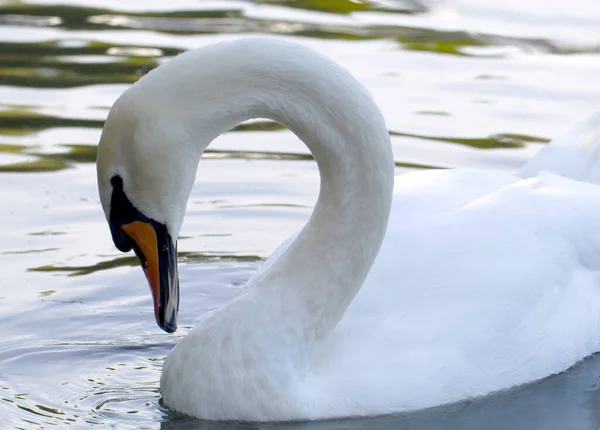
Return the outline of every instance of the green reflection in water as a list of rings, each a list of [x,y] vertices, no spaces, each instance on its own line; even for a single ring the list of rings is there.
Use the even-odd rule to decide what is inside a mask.
[[[548,143],[548,139],[532,136],[517,134],[497,134],[483,138],[456,138],[429,136],[391,131],[390,136],[416,138],[425,140],[464,145],[480,149],[509,148],[520,148],[524,147],[526,143],[534,142],[539,143]]]
[[[403,7],[399,6],[395,8],[385,7],[379,2],[363,0],[359,1],[351,0],[295,0],[289,1],[283,0],[267,0],[263,3],[309,10],[316,10],[324,12],[339,14],[350,14],[354,12],[372,11],[389,12],[411,14],[426,12],[426,7],[421,3],[417,1],[408,1],[402,2]]]
[[[104,120],[97,120],[57,117],[53,116],[43,115],[35,112],[19,110],[14,108],[0,111],[0,129],[19,130],[30,132],[57,127],[71,127],[94,128],[100,128],[104,125]]]
[[[51,26],[66,28],[73,30],[108,29],[114,28],[112,26],[99,24],[93,17],[102,16],[106,16],[117,13],[113,10],[102,8],[97,8],[67,5],[47,5],[25,4],[19,2],[11,5],[5,5],[0,8],[0,15],[12,16],[17,15],[36,17],[42,17],[59,18],[49,22]],[[235,11],[230,9],[225,9],[221,10],[188,10],[157,12],[131,13],[123,11],[117,12],[122,16],[164,17],[181,18],[213,18],[228,17],[235,15]],[[26,24],[27,20],[22,23]]]
[[[65,273],[71,276],[76,276],[85,275],[101,271],[108,270],[120,267],[135,266],[140,264],[135,256],[129,256],[127,257],[120,257],[110,260],[101,262],[86,266],[57,266],[49,265],[31,268],[27,271],[40,272],[54,272]]]
[[[65,413],[63,411],[56,408],[54,408],[46,406],[39,404],[34,405],[39,409],[48,413],[50,413],[58,415],[65,415]]]
[[[492,46],[519,46],[524,49],[555,54],[594,53],[600,52],[600,46],[567,47],[550,40],[503,37],[483,33],[475,34],[458,31],[443,31],[430,29],[389,25],[364,25],[315,23],[277,19],[263,19],[245,16],[243,9],[227,3],[215,10],[187,10],[156,12],[133,12],[68,5],[35,5],[16,2],[0,7],[0,24],[98,31],[100,40],[102,30],[119,28],[135,31],[144,30],[176,34],[237,33],[257,33],[280,34],[344,40],[364,40],[377,39],[396,40],[403,49],[449,55],[467,56],[490,55],[489,51],[474,51],[465,48]],[[181,50],[159,46],[137,46],[117,45],[96,41],[74,40],[60,40],[29,43],[0,42],[0,84],[16,86],[58,88],[97,84],[131,83],[158,64],[157,59],[176,55]],[[427,6],[416,0],[407,0],[391,6],[376,1],[332,0],[265,0],[260,2],[283,7],[347,15],[355,13],[367,13],[375,11],[381,13],[419,14],[427,12]],[[497,50],[493,56],[508,55]]]
[[[14,163],[6,165],[0,166],[0,173],[23,173],[44,172],[57,171],[69,167],[64,164],[51,159],[45,158],[38,160]]]
[[[129,46],[111,44],[100,42],[78,40],[72,44],[56,41],[33,43],[18,43],[0,42],[0,85],[48,88],[63,88],[97,84],[126,83],[133,83],[142,75],[158,65],[157,59],[134,55],[137,53],[146,55],[149,51],[161,56],[175,55],[181,51],[175,49],[157,48],[151,51],[147,48],[137,50]],[[118,55],[120,53],[128,53],[128,56]]]
[[[97,155],[97,146],[80,144],[56,145],[56,148],[64,148],[65,152],[50,154],[37,152],[32,148],[22,145],[14,145],[0,144],[0,152],[18,154],[35,157],[35,160],[0,165],[0,172],[19,172],[24,173],[57,171],[69,168],[79,163],[95,163]],[[430,141],[458,144],[480,149],[507,148],[522,148],[529,142],[546,143],[548,139],[532,136],[505,133],[482,138],[457,138],[430,136],[391,131],[390,136],[415,138]],[[215,159],[282,160],[308,161],[315,160],[310,153],[299,153],[259,151],[213,150],[209,149],[204,152],[204,158]],[[261,121],[238,126],[234,131],[253,131],[281,130],[285,128],[276,123],[268,121]],[[396,161],[396,166],[414,169],[422,169],[439,168],[439,166],[411,163]]]
[[[0,134],[21,134],[25,135],[47,129],[56,128],[76,127],[81,128],[102,128],[104,124],[104,120],[97,120],[50,116],[37,113],[32,108],[28,108],[21,106],[6,106],[6,108],[0,111]],[[231,132],[244,131],[275,131],[284,130],[285,127],[273,121],[254,121],[247,123],[241,124],[233,128]],[[17,148],[12,152],[18,152],[24,147],[17,145],[10,145],[0,144],[0,152],[8,152],[11,147]],[[3,133],[5,129],[8,133]]]
[[[23,405],[19,405],[18,403],[17,407],[22,410],[29,413],[48,418],[52,418],[52,416],[36,410],[31,407],[30,407]],[[38,425],[40,424],[36,423],[34,424]]]
[[[203,156],[204,158],[219,159],[250,159],[273,160],[294,160],[313,161],[314,157],[309,153],[281,153],[261,151],[237,151],[215,150],[206,150]],[[396,161],[395,166],[414,169],[436,169],[441,167],[430,165],[411,163]]]
[[[232,129],[231,131],[275,131],[286,130],[285,126],[273,121],[254,121],[252,122],[240,124]]]
[[[354,40],[384,39],[397,41],[403,49],[449,55],[470,56],[485,55],[464,49],[470,47],[516,45],[542,52],[557,54],[568,54],[586,52],[600,52],[600,45],[576,48],[560,46],[550,40],[500,37],[491,35],[387,25],[317,24],[308,22],[265,19],[244,16],[243,11],[225,3],[222,10],[202,11],[186,10],[167,12],[140,13],[65,5],[32,5],[16,3],[11,5],[0,7],[0,23],[36,27],[56,27],[72,30],[102,30],[120,28],[136,31],[145,30],[177,34],[236,33],[253,33],[286,34],[316,38]],[[58,88],[97,84],[131,83],[158,64],[156,57],[162,58],[176,55],[181,50],[159,46],[137,46],[117,45],[96,41],[72,40],[28,43],[0,42],[0,84],[16,86]],[[339,14],[366,13],[373,11],[389,13],[425,13],[427,7],[416,1],[408,1],[397,7],[387,7],[378,2],[343,0],[268,0],[264,3],[285,7]],[[495,56],[506,55],[496,51]]]
[[[48,154],[32,152],[26,152],[26,147],[22,146],[11,148],[11,152],[37,157],[35,160],[8,164],[4,165],[0,165],[0,172],[19,172],[24,173],[58,171],[71,167],[77,163],[95,163],[97,154],[97,145],[75,145],[74,144],[57,146],[63,148],[69,148],[68,152],[55,154]],[[269,160],[313,160],[313,156],[309,154],[289,153],[282,153],[262,151],[237,151],[215,150],[207,150],[204,154],[204,158],[217,159],[246,159]],[[0,152],[3,152],[3,148],[0,144]]]
[[[470,36],[465,33],[449,33],[435,32],[434,37],[423,37],[423,40],[418,40],[403,38],[399,39],[404,49],[412,51],[421,51],[442,54],[465,56],[474,56],[465,52],[462,48],[477,46],[483,46],[488,45],[483,40]],[[496,54],[496,56],[502,56],[502,54]]]
[[[49,236],[64,235],[68,233],[62,231],[58,231],[44,230],[46,231],[41,231],[29,233],[30,236]]]
[[[441,111],[417,111],[416,114],[420,115],[439,116],[451,116],[451,114],[447,112]]]
[[[27,147],[23,145],[2,144],[0,144],[0,152],[11,153],[22,153]]]
[[[212,150],[206,150],[203,156],[204,158],[217,159],[248,159],[271,160],[295,160],[300,161],[305,160],[314,160],[314,157],[308,153],[280,153],[268,151],[246,151]]]
[[[58,248],[45,248],[43,249],[24,250],[20,251],[9,251],[0,253],[0,254],[7,255],[17,255],[28,254],[41,253],[54,251],[60,249]]]
[[[28,426],[22,427],[16,426],[12,428],[18,429],[45,428],[46,424],[54,427],[59,423],[54,420],[58,420],[61,424],[65,421],[75,421],[71,418],[67,418],[65,411],[59,408],[45,405],[40,403],[34,403],[29,397],[31,393],[12,393],[12,389],[8,387],[1,387],[8,392],[7,395],[12,394],[12,398],[4,397],[0,398],[4,402],[9,403],[17,407],[20,411],[25,412],[26,415],[19,414],[19,422],[35,425],[35,427]],[[37,417],[42,417],[42,422],[32,421],[40,418]],[[52,421],[43,420],[43,418],[48,418]]]
[[[132,267],[140,265],[136,256],[124,256],[86,266],[57,266],[51,265],[29,268],[28,271],[37,272],[53,272],[64,273],[68,276],[80,276],[121,267]],[[263,257],[252,255],[235,255],[186,252],[180,252],[178,255],[178,262],[194,263],[225,262],[252,262],[263,261]]]
[[[19,172],[23,173],[42,172],[56,171],[65,169],[72,166],[73,163],[94,163],[96,159],[97,149],[97,145],[79,145],[71,144],[69,145],[58,145],[59,148],[66,148],[69,150],[65,153],[51,154],[39,153],[26,151],[26,147],[22,147],[17,150],[9,151],[4,151],[4,147],[0,144],[0,152],[17,152],[24,155],[35,156],[36,160],[13,163],[4,165],[0,165],[0,172]]]
[[[126,83],[132,83],[136,81],[142,73],[143,68],[139,66],[135,68],[136,72],[129,74],[111,73],[106,69],[111,69],[110,65],[115,63],[101,63],[86,63],[87,73],[72,71],[73,67],[53,65],[52,67],[45,65],[39,65],[28,68],[18,68],[0,67],[0,85],[32,87],[41,88],[53,88],[74,87],[95,84]],[[105,76],[99,70],[105,70]],[[76,63],[68,63],[71,65]]]

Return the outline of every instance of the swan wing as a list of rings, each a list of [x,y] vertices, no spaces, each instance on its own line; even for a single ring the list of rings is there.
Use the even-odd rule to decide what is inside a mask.
[[[600,111],[587,120],[571,130],[567,134],[552,141],[536,154],[517,174],[525,178],[536,176],[541,171],[550,171],[570,178],[593,183],[600,184]]]
[[[356,402],[367,410],[390,406],[388,411],[415,409],[446,403],[525,383],[560,372],[600,349],[600,229],[597,222],[600,209],[600,187],[547,173],[523,180],[511,175],[459,169],[397,176],[393,208],[385,241],[367,280],[315,364],[316,373],[329,376],[325,384],[349,402]],[[379,389],[368,399],[363,398],[374,380]]]

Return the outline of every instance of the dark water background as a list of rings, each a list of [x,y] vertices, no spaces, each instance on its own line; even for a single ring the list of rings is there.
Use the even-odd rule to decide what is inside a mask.
[[[203,312],[230,298],[269,253],[307,220],[318,189],[317,169],[304,147],[292,134],[273,123],[257,121],[243,125],[216,140],[202,161],[179,244],[182,291],[181,328],[176,335],[166,335],[155,326],[149,290],[133,256],[120,254],[112,245],[97,197],[94,160],[102,123],[114,99],[142,74],[182,51],[217,41],[258,34],[277,35],[309,46],[344,64],[371,90],[385,114],[392,136],[399,174],[419,168],[467,166],[514,171],[550,139],[565,132],[574,123],[600,109],[600,4],[595,0],[576,0],[560,3],[537,0],[358,1],[340,0],[191,1],[40,0],[30,1],[0,1],[0,428],[201,429],[259,428],[251,425],[202,423],[175,414],[159,406],[158,380],[165,355]],[[420,413],[374,419],[287,425],[283,428],[345,429],[356,428],[417,429],[597,429],[600,425],[600,360],[592,357],[564,374],[509,392]]]

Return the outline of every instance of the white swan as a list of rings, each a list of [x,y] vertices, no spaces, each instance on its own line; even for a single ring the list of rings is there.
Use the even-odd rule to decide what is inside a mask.
[[[592,119],[566,141],[552,143],[517,175],[466,169],[426,171],[398,176],[395,181],[390,142],[384,119],[367,91],[345,69],[302,47],[270,39],[253,39],[219,44],[186,53],[155,69],[125,92],[113,106],[103,131],[98,154],[98,178],[101,201],[118,248],[137,251],[153,291],[157,321],[166,331],[174,331],[178,299],[175,245],[200,157],[212,139],[244,120],[257,117],[270,118],[288,127],[307,144],[318,164],[322,180],[319,198],[310,220],[293,241],[286,242],[230,303],[205,316],[166,358],[160,385],[165,403],[176,410],[202,418],[271,421],[375,415],[429,407],[493,392],[561,372],[600,348],[600,187],[588,181],[599,181],[600,115]]]

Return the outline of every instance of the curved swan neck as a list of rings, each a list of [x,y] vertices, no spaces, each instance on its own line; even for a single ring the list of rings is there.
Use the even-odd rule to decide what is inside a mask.
[[[321,176],[320,194],[314,211],[307,225],[274,265],[247,286],[246,294],[276,295],[280,300],[271,299],[260,312],[266,312],[273,318],[297,318],[303,321],[304,338],[318,338],[335,326],[363,282],[374,260],[384,236],[391,203],[394,167],[388,131],[382,116],[368,92],[345,70],[325,58],[299,46],[268,39],[252,39],[215,45],[179,56],[142,79],[137,87],[139,96],[147,98],[147,104],[158,103],[169,108],[163,115],[180,125],[188,139],[180,143],[185,147],[182,154],[196,154],[181,162],[195,164],[206,147],[214,138],[245,120],[253,118],[269,118],[286,126],[304,142],[315,157]],[[296,310],[293,317],[285,316],[292,307]]]

